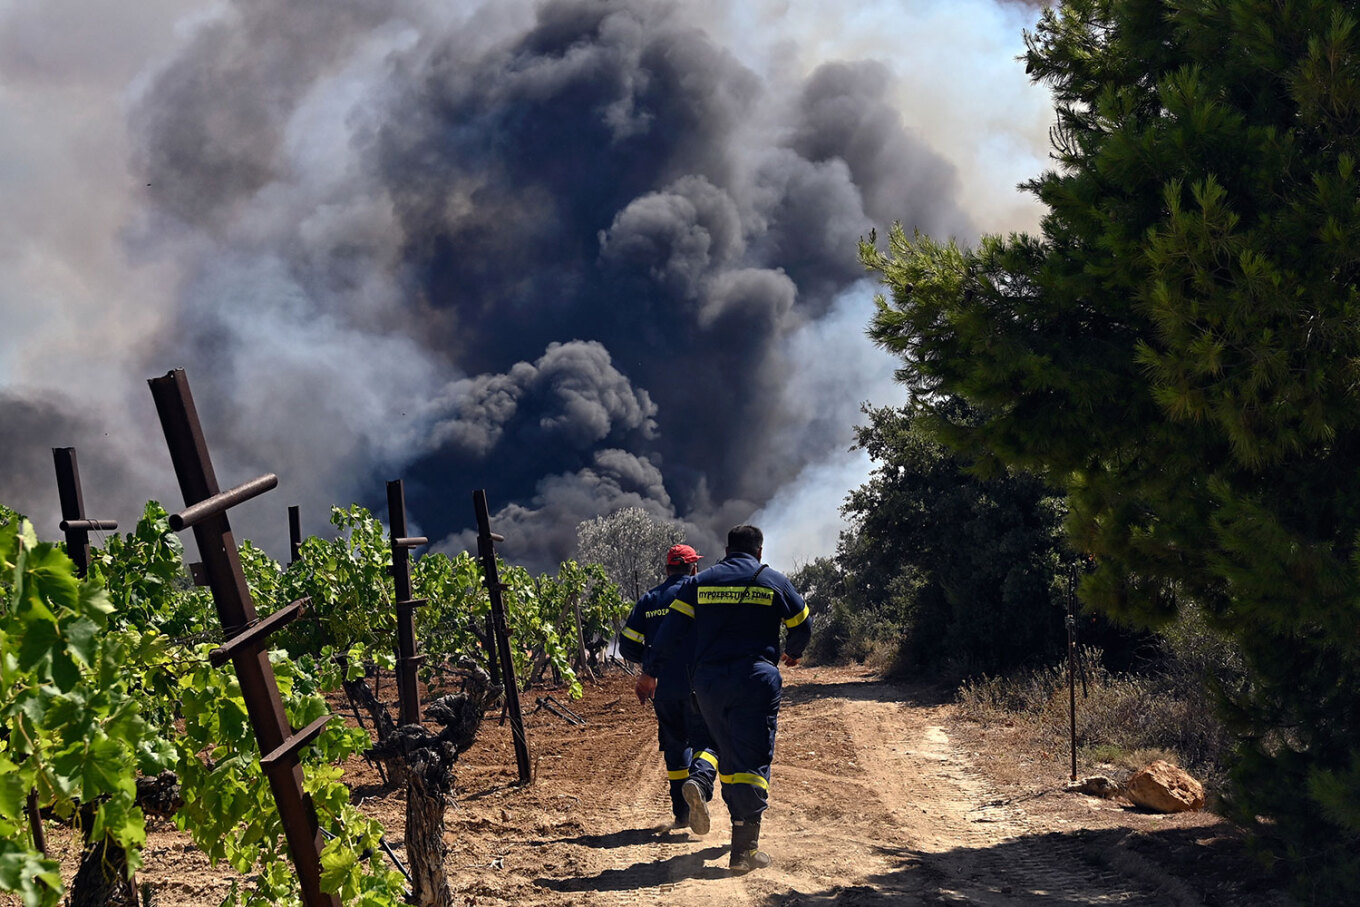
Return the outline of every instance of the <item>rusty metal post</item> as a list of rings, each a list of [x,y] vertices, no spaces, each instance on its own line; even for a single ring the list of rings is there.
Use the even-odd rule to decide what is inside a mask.
[[[387,482],[387,491],[391,540],[392,570],[396,594],[398,642],[397,673],[398,674],[399,724],[419,724],[421,720],[420,704],[417,680],[417,669],[423,658],[417,655],[414,631],[414,610],[426,602],[412,598],[409,550],[429,542],[425,537],[408,537],[404,498],[404,485],[402,479]]]
[[[261,762],[278,807],[288,845],[299,877],[305,907],[341,907],[339,896],[320,891],[322,837],[315,807],[304,790],[299,751],[321,728],[311,726],[296,734],[288,722],[269,658],[262,644],[236,647],[231,656],[261,756]],[[220,491],[184,370],[148,380],[186,506],[193,507],[219,495]],[[199,520],[192,527],[219,618],[229,640],[249,628],[257,616],[242,570],[236,543],[224,508]]]
[[[25,807],[35,848],[44,856],[48,855],[47,846],[44,827],[42,823],[41,808],[38,797],[37,789],[31,789],[28,794]]]
[[[288,507],[290,538],[290,564],[295,563],[300,559],[300,550],[302,539],[300,521],[300,508],[297,504]]]
[[[485,490],[476,490],[473,495],[478,529],[478,553],[482,563],[486,586],[489,593],[496,645],[503,672],[504,687],[515,749],[520,783],[528,783],[531,776],[530,761],[509,641],[509,630],[506,622],[502,594],[504,587],[499,580],[494,543],[504,539],[490,530],[489,512]]]
[[[502,684],[494,623],[492,616],[489,612],[485,619],[485,636],[487,648],[488,671],[492,685],[498,686]]]
[[[114,531],[119,527],[116,521],[87,519],[84,511],[83,496],[79,475],[75,448],[53,448],[53,453],[62,517],[60,528],[65,535],[68,555],[76,566],[78,576],[83,578],[87,575],[89,560],[89,531],[94,530]]]
[[[62,517],[59,529],[64,533],[68,555],[76,567],[77,575],[81,578],[87,577],[89,561],[89,531],[94,530],[114,531],[119,527],[116,521],[87,519],[84,510],[83,497],[75,448],[52,448]],[[26,806],[35,846],[42,854],[47,855],[46,839],[36,790],[30,790]]]

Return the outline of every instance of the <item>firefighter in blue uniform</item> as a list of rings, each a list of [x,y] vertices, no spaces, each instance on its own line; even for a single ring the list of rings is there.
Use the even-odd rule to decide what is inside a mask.
[[[667,578],[640,598],[632,610],[620,635],[619,652],[625,658],[643,665],[643,677],[656,677],[656,682],[637,688],[640,702],[652,701],[658,725],[658,737],[667,772],[674,820],[671,828],[690,828],[695,834],[704,835],[710,830],[707,805],[715,786],[718,762],[717,751],[697,707],[691,688],[692,660],[679,655],[660,667],[653,662],[653,641],[682,581],[697,572],[697,562],[702,557],[690,546],[681,544],[670,547],[666,557]],[[692,633],[689,639],[681,642],[681,650],[692,648]]]
[[[718,747],[722,795],[733,821],[730,869],[739,873],[770,866],[770,856],[758,848],[761,817],[766,808],[783,681],[776,663],[779,656],[781,625],[787,629],[782,663],[797,666],[812,632],[807,604],[784,575],[762,564],[763,534],[755,526],[741,525],[729,531],[725,559],[681,583],[653,646],[662,665],[682,649],[684,633],[692,627],[694,634],[694,687],[701,711]],[[638,685],[644,691],[651,679],[644,674]]]

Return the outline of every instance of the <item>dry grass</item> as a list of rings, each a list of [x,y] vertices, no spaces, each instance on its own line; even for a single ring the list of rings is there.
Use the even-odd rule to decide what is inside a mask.
[[[1143,675],[1118,675],[1101,668],[1098,650],[1084,651],[1085,681],[1076,683],[1076,740],[1081,763],[1108,766],[1126,775],[1158,757],[1182,766],[1218,791],[1225,781],[1224,764],[1231,740],[1219,721],[1214,717],[1207,688],[1176,671],[1164,670]],[[1071,746],[1071,714],[1067,666],[1056,665],[1010,677],[988,678],[963,683],[956,698],[962,717],[988,725],[1020,725],[1042,749],[1061,752]]]

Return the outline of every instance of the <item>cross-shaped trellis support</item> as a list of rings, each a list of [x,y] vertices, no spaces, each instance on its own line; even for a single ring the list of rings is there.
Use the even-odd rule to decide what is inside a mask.
[[[91,520],[85,516],[75,448],[53,448],[53,452],[62,517],[59,528],[65,535],[68,555],[75,564],[78,575],[83,578],[87,574],[89,562],[89,531],[115,531],[118,527],[117,521],[108,520]]]
[[[68,553],[76,568],[77,575],[83,579],[87,575],[89,562],[89,531],[115,531],[118,527],[117,521],[88,519],[85,514],[75,448],[53,448],[53,453],[62,518],[59,528],[64,534]],[[36,790],[29,790],[26,807],[35,846],[40,853],[47,854],[46,839]]]
[[[299,616],[307,601],[296,601],[262,620],[258,619],[242,569],[236,544],[227,517],[227,509],[277,486],[277,476],[266,475],[224,492],[220,491],[184,370],[178,369],[149,382],[187,509],[169,517],[172,530],[192,528],[203,561],[196,573],[209,585],[227,641],[209,656],[215,667],[232,661],[261,756],[261,764],[277,804],[289,849],[298,873],[304,907],[342,907],[339,897],[320,890],[322,837],[314,804],[304,790],[299,752],[319,735],[332,716],[325,715],[297,733],[290,726],[266,650],[268,635]]]

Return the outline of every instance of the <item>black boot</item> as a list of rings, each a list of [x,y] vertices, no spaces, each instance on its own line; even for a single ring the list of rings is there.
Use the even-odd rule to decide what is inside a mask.
[[[772,861],[768,854],[758,849],[760,826],[760,819],[733,822],[732,844],[729,865],[730,870],[736,873],[744,873],[749,871],[768,867]]]

